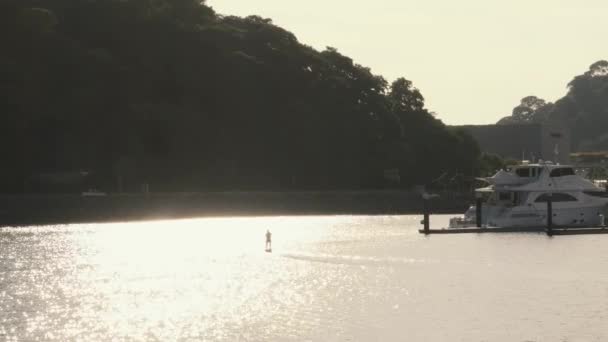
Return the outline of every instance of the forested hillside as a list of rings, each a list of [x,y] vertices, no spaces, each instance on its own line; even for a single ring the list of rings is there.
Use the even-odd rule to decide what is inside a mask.
[[[498,124],[519,123],[548,123],[565,125],[571,129],[572,135],[572,151],[583,151],[608,150],[608,61],[602,60],[592,64],[586,72],[575,77],[568,85],[568,94],[554,103],[548,102],[535,96],[528,96],[522,99],[520,104],[513,109],[512,115],[499,120]]]
[[[263,18],[252,16],[244,18],[219,15],[203,2],[192,0],[5,0],[0,3],[0,38],[3,52],[0,56],[0,149],[3,161],[0,170],[0,192],[51,191],[42,185],[41,176],[71,173],[87,175],[87,184],[108,191],[136,191],[141,183],[149,183],[153,191],[183,191],[271,189],[351,189],[387,187],[382,171],[393,168],[401,169],[401,186],[428,183],[442,174],[471,176],[478,168],[479,148],[469,135],[448,129],[425,108],[423,95],[404,77],[390,83],[331,47],[320,52],[298,41],[294,35]],[[63,191],[69,187],[56,186],[52,191]]]

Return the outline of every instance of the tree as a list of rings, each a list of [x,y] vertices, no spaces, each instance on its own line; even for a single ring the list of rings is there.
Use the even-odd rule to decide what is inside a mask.
[[[586,74],[592,77],[604,76],[608,76],[608,61],[604,60],[601,60],[594,63],[589,67],[589,71],[586,72]]]
[[[608,61],[600,60],[590,65],[587,71],[575,77],[568,84],[568,93],[554,103],[547,103],[543,100],[533,96],[525,97],[519,106],[515,107],[512,115],[501,119],[497,124],[520,123],[548,123],[562,125],[570,128],[571,136],[572,150],[592,150],[603,149],[607,146],[608,122]]]
[[[412,82],[402,77],[396,80],[391,84],[389,98],[391,101],[394,111],[408,112],[409,111],[421,111],[424,107],[424,98],[418,89],[414,87]]]
[[[515,124],[538,123],[542,123],[548,121],[554,105],[553,104],[535,96],[528,96],[521,99],[520,104],[513,109],[511,116],[504,117],[497,122],[497,124]]]
[[[31,7],[33,8],[24,8],[21,12],[18,21],[23,29],[29,32],[41,34],[48,33],[52,32],[55,28],[58,22],[57,18],[53,12],[45,8]]]
[[[40,0],[7,0],[0,2],[0,20],[6,29],[0,31],[5,47],[0,57],[0,113],[0,152],[4,155],[0,191],[21,191],[17,185],[31,175],[84,169],[95,175],[95,179],[111,188],[134,188],[147,181],[155,191],[193,191],[200,190],[312,188],[316,189],[382,187],[383,169],[399,167],[410,176],[407,180],[423,183],[446,170],[455,174],[477,156],[469,139],[451,131],[424,108],[424,97],[411,81],[400,77],[389,87],[385,79],[331,47],[320,52],[299,42],[294,34],[259,16],[239,17],[218,15],[202,0],[122,0],[88,1],[58,0],[41,4]]]
[[[480,157],[480,169],[479,174],[482,176],[490,176],[497,172],[497,171],[502,169],[506,167],[507,165],[505,160],[496,154],[484,153]]]

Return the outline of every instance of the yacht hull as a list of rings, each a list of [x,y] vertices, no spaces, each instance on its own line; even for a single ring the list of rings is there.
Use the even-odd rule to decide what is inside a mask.
[[[604,226],[604,219],[608,202],[608,193],[605,189],[599,188],[588,180],[576,174],[573,167],[545,162],[540,162],[536,164],[523,163],[507,170],[502,170],[496,173],[492,178],[483,179],[491,185],[475,190],[477,200],[482,202],[480,224],[485,227],[499,227],[503,228],[518,227],[547,227],[550,214],[552,225],[556,227],[589,227]],[[477,222],[476,206],[471,206],[464,215],[464,219],[456,218],[450,220],[450,228],[459,228],[475,226]],[[552,208],[551,213],[547,213],[549,201]]]
[[[543,227],[547,226],[547,210],[546,205],[540,205],[536,207],[518,207],[508,208],[484,205],[482,208],[482,218],[481,222],[483,226],[500,227]],[[552,224],[555,226],[580,227],[600,226],[604,224],[603,218],[606,214],[606,205],[597,205],[570,207],[561,207],[554,204],[552,211]],[[460,227],[470,226],[474,226],[476,221],[475,210],[474,206],[469,209],[469,214]]]

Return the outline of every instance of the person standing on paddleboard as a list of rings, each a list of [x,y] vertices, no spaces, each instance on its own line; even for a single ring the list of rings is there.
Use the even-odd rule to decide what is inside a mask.
[[[272,240],[271,242],[272,235],[270,231],[268,230],[267,229],[266,236],[266,250],[271,250],[272,248]]]

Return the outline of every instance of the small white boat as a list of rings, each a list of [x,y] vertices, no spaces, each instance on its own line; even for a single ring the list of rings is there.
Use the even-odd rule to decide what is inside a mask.
[[[87,191],[85,191],[80,195],[84,196],[93,197],[102,196],[106,196],[107,194],[96,189],[90,189]]]
[[[481,227],[543,227],[547,225],[547,202],[551,199],[552,207],[552,224],[556,226],[573,227],[586,227],[603,226],[606,207],[608,203],[608,192],[586,179],[576,174],[572,166],[555,164],[548,162],[539,161],[538,163],[518,165],[498,172],[492,177],[480,179],[488,183],[487,187],[476,189],[476,196],[482,198],[481,215]],[[457,228],[474,227],[477,223],[477,208],[473,205],[464,213],[464,217],[457,217],[450,219],[449,228]]]

